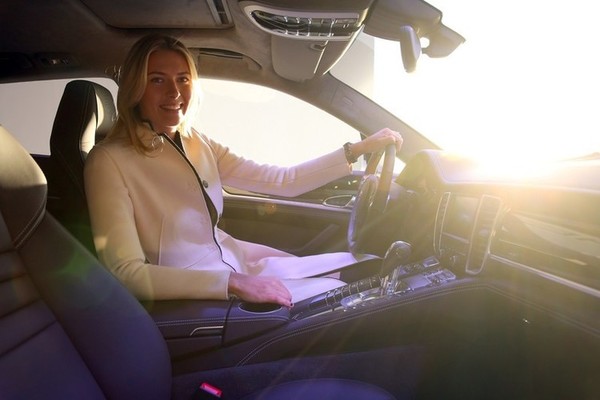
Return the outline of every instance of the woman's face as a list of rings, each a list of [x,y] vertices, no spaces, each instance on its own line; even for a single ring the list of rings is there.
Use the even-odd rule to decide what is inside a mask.
[[[160,133],[164,132],[173,137],[178,127],[182,121],[188,108],[192,93],[192,82],[190,70],[185,57],[181,54],[172,50],[160,49],[155,51],[149,56],[147,74],[147,84],[139,105],[142,119],[150,121],[154,130]]]

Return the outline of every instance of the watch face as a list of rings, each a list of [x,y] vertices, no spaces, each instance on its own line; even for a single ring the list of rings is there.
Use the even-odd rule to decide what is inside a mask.
[[[357,161],[357,157],[353,154],[350,148],[350,142],[348,142],[343,145],[343,146],[346,158],[349,163],[353,163]]]

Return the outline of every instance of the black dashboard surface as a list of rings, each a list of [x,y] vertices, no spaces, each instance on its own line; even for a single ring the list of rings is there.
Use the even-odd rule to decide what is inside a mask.
[[[600,159],[580,160],[569,160],[553,162],[527,163],[513,164],[509,156],[503,165],[491,164],[438,150],[425,150],[418,153],[409,161],[396,181],[404,186],[409,187],[425,183],[430,186],[477,185],[500,185],[504,187],[560,189],[564,190],[600,192]]]
[[[476,225],[476,211],[467,211],[477,205],[467,206],[468,199],[478,200],[493,197],[501,204],[488,231],[489,242],[485,243],[485,255],[480,262],[492,258],[517,265],[540,269],[564,279],[581,284],[595,291],[600,290],[600,214],[597,209],[600,204],[600,161],[595,159],[568,161],[530,165],[521,169],[507,161],[504,168],[491,168],[483,163],[435,150],[428,150],[417,154],[407,165],[396,181],[405,188],[420,193],[422,197],[439,204],[447,196],[465,203],[459,207],[448,206],[444,220],[446,230],[455,230],[470,243],[482,234],[480,227]],[[440,215],[435,228],[440,231]]]

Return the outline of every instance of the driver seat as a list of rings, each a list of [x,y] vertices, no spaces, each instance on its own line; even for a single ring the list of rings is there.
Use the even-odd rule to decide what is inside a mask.
[[[165,342],[153,320],[136,299],[76,240],[46,211],[47,187],[44,175],[31,156],[4,128],[0,125],[0,398],[4,400],[19,399],[166,399],[179,397],[173,391],[170,358]],[[296,398],[327,388],[332,398],[347,398],[350,391],[352,398],[377,399],[393,399],[390,394],[382,389],[354,381],[316,379],[276,385],[252,396],[257,399]]]
[[[90,224],[84,185],[83,171],[86,157],[95,144],[106,136],[116,119],[116,110],[113,97],[110,91],[105,87],[93,82],[84,80],[73,80],[66,85],[56,113],[50,138],[50,158],[54,169],[50,182],[50,188],[57,194],[58,200],[52,203],[49,208],[50,212],[78,239],[95,255],[95,250]]]

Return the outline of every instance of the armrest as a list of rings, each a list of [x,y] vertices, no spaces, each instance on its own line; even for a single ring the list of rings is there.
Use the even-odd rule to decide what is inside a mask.
[[[168,301],[141,302],[152,317],[166,340],[172,357],[182,356],[194,352],[202,352],[254,337],[289,322],[290,318],[290,313],[288,309],[272,304],[256,304],[239,301],[193,300],[172,300]]]
[[[231,302],[227,301],[195,300],[171,300],[167,301],[141,302],[152,317],[163,335],[166,339],[202,336],[222,336]]]
[[[142,304],[153,318],[166,341],[170,354],[173,359],[195,353],[202,353],[222,346],[227,314],[231,305],[230,301],[188,300],[173,300],[167,301],[142,302]]]

